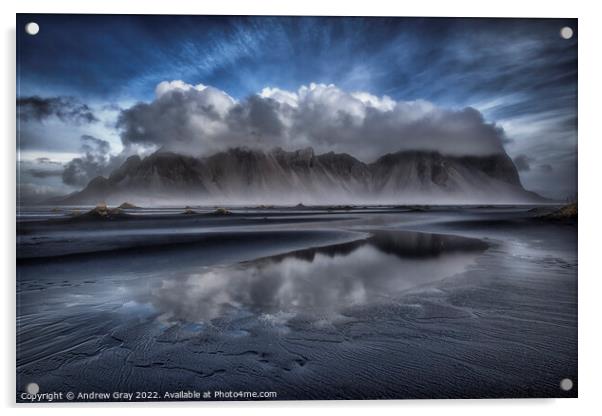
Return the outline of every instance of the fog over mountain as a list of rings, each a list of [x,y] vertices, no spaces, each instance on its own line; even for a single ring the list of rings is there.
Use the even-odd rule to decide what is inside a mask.
[[[258,149],[234,148],[208,157],[196,158],[161,150],[145,158],[132,156],[108,177],[97,177],[82,191],[73,194],[61,202],[68,204],[92,204],[102,202],[116,204],[126,201],[149,205],[198,204],[306,204],[433,204],[460,203],[518,203],[541,202],[542,198],[523,189],[516,169],[510,158],[504,154],[485,156],[444,156],[437,152],[417,151],[403,151],[383,156],[373,163],[367,164],[347,154],[331,152],[317,155],[312,148],[289,152],[279,148],[266,152]]]

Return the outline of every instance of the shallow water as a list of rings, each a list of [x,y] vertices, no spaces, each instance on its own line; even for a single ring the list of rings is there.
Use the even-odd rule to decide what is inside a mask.
[[[208,323],[214,319],[245,312],[258,316],[275,315],[294,317],[301,315],[309,319],[339,319],[348,308],[392,301],[402,292],[463,272],[487,246],[476,240],[410,232],[392,232],[380,231],[373,236],[352,242],[296,251],[230,266],[208,267],[186,272],[171,272],[167,278],[160,274],[151,285],[130,284],[124,289],[131,298],[131,306],[148,305],[161,321],[172,324],[181,323]]]

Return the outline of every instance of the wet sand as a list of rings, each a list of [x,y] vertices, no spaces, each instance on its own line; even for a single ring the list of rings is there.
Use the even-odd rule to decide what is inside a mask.
[[[535,221],[529,207],[355,207],[351,209],[305,208],[239,209],[224,217],[210,216],[210,208],[195,215],[182,215],[179,210],[133,210],[117,220],[81,220],[64,214],[32,212],[18,223],[17,298],[17,389],[36,381],[41,391],[106,392],[159,391],[276,391],[279,399],[448,398],[507,397],[575,397],[577,393],[577,234],[575,225]],[[576,386],[568,393],[558,387],[562,378],[571,378]]]

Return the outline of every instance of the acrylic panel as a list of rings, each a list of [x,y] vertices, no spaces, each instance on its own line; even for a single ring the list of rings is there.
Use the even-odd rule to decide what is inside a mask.
[[[543,19],[263,16],[77,15],[19,14],[17,18],[17,156],[16,401],[21,402],[516,398],[577,397],[577,19]]]

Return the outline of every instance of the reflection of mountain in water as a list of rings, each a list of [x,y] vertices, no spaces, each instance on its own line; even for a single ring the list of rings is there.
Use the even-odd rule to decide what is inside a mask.
[[[237,311],[246,311],[270,317],[279,316],[283,317],[303,316],[309,319],[331,319],[341,315],[349,307],[367,305],[390,301],[401,292],[431,283],[464,271],[487,246],[483,241],[461,237],[397,231],[393,232],[377,231],[369,238],[354,242],[302,250],[228,267],[211,268],[202,272],[171,277],[149,291],[137,292],[137,288],[131,289],[137,302],[153,304],[163,321],[199,322],[212,320]]]
[[[362,246],[369,245],[376,247],[383,253],[394,255],[401,259],[408,258],[430,258],[445,254],[460,252],[482,251],[487,248],[487,244],[481,240],[451,235],[446,235],[401,231],[372,231],[369,238],[342,244],[306,249],[271,257],[260,261],[267,261],[271,262],[283,260],[292,257],[312,262],[316,255],[326,255],[332,257],[339,255],[348,255]]]

